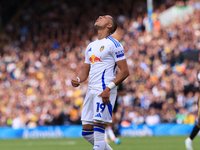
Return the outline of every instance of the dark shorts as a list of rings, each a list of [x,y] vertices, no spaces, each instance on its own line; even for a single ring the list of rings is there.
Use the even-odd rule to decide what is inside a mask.
[[[117,95],[116,99],[113,110],[113,113],[116,113],[117,111],[118,103],[117,99],[118,101],[118,97]]]

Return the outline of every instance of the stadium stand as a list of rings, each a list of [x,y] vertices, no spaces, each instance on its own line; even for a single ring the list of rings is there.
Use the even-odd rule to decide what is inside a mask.
[[[69,125],[80,124],[80,117],[82,105],[87,88],[87,82],[83,83],[80,88],[74,89],[71,85],[70,81],[72,77],[76,76],[83,64],[84,56],[84,51],[88,43],[96,38],[96,34],[93,24],[95,19],[100,15],[109,14],[115,17],[118,23],[118,28],[116,32],[113,36],[120,41],[124,47],[130,71],[130,77],[122,83],[126,90],[126,96],[120,96],[117,102],[119,103],[116,118],[119,123],[126,121],[136,124],[141,124],[145,123],[151,125],[162,123],[187,123],[194,124],[197,108],[196,104],[199,96],[198,85],[196,78],[197,70],[200,68],[198,62],[181,59],[180,52],[196,51],[200,51],[200,23],[199,19],[200,15],[199,3],[194,1],[188,1],[184,2],[195,6],[195,11],[191,16],[186,16],[182,22],[178,20],[168,27],[159,26],[158,14],[168,8],[174,5],[180,6],[184,3],[181,1],[165,0],[155,1],[154,8],[155,29],[151,32],[146,32],[145,29],[147,17],[146,10],[146,0],[132,1],[124,0],[122,5],[120,0],[107,0],[97,1],[93,0],[77,1],[69,0],[49,1],[45,0],[41,1],[35,1],[30,1],[19,10],[20,14],[13,21],[8,23],[0,35],[0,114],[0,126],[5,126],[22,127],[27,126],[32,127],[46,125]]]

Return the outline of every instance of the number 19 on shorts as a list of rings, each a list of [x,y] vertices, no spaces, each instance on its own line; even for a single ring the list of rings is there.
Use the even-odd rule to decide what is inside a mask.
[[[96,112],[100,112],[98,111],[103,112],[105,108],[105,104],[97,102],[96,105],[97,103],[97,108]]]

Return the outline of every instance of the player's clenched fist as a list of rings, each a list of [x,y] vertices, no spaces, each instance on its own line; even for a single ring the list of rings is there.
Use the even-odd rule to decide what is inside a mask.
[[[71,81],[71,83],[73,87],[78,87],[80,84],[78,80],[78,78],[73,78]]]

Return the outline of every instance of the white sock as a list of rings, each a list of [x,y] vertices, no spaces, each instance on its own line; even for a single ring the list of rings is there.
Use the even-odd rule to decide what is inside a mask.
[[[113,131],[111,127],[110,126],[107,130],[109,136],[112,141],[115,141],[116,138]]]
[[[93,145],[94,145],[94,134],[89,134],[91,135],[85,135],[83,136],[87,141]]]
[[[112,149],[106,141],[106,143],[105,150],[112,150]],[[108,135],[106,129],[105,132],[105,139],[108,139]]]
[[[94,133],[88,135],[84,135],[84,132],[86,134],[89,132],[85,132],[83,128],[82,132],[82,136],[90,143],[94,146]],[[105,150],[112,150],[112,149],[108,144],[106,141],[105,146]]]
[[[105,150],[112,150],[112,149],[106,141]]]
[[[94,145],[93,150],[105,150],[106,146],[107,141],[106,143],[105,139],[105,134],[101,132],[97,131],[94,131]]]
[[[186,141],[191,142],[193,141],[191,140],[189,136],[186,140]]]
[[[82,129],[82,136],[89,142],[93,145],[94,145],[94,130],[92,129]]]
[[[105,140],[105,128],[99,125],[94,125],[94,146],[93,150],[112,150],[111,148]]]

